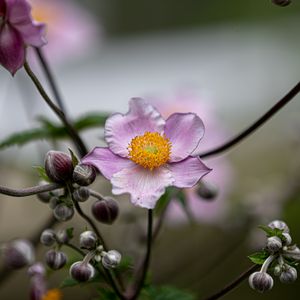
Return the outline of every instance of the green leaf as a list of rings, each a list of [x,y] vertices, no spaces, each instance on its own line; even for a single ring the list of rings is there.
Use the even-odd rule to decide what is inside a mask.
[[[119,298],[114,291],[108,288],[100,288],[98,289],[99,297],[97,298],[94,299],[97,300],[95,299],[103,300],[118,300]]]
[[[71,155],[72,163],[72,164],[75,169],[76,165],[78,165],[79,161],[79,160],[72,150],[69,148],[68,149]]]
[[[170,197],[172,192],[171,188],[167,188],[165,193],[161,196],[157,203],[155,207],[155,211],[154,211],[156,215],[160,215],[164,210],[165,208],[168,204],[171,199],[171,197]]]
[[[148,286],[142,290],[142,299],[145,300],[196,300],[195,295],[189,292],[170,286],[155,287],[153,286]]]
[[[43,180],[48,181],[46,182],[51,182],[51,181],[47,175],[44,167],[40,166],[33,166],[34,170],[35,168],[38,173],[39,177]]]
[[[79,285],[80,283],[74,279],[69,277],[67,277],[67,279],[66,277],[60,285],[60,288],[73,287]]]
[[[254,263],[260,265],[262,265],[267,258],[268,258],[270,254],[266,251],[264,250],[260,250],[262,251],[256,252],[248,256],[249,259]]]
[[[70,227],[66,229],[66,232],[69,239],[72,239],[74,236],[73,231],[74,233],[74,228],[72,227]]]
[[[286,241],[286,239],[282,233],[283,233],[283,230],[276,228],[273,229],[268,226],[263,225],[259,225],[258,228],[262,229],[266,233],[268,237],[276,236],[280,238],[281,240]]]

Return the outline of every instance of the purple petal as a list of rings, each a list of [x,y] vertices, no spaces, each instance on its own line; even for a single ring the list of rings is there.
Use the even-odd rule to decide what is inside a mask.
[[[202,121],[196,114],[192,113],[175,113],[170,116],[166,121],[165,132],[166,137],[169,138],[172,144],[170,161],[175,162],[180,161],[191,155],[198,145],[200,141],[204,134],[204,125]]]
[[[0,64],[8,70],[13,76],[17,70],[23,66],[25,59],[25,50],[22,39],[18,32],[9,25],[4,25],[0,30]]]
[[[149,209],[153,209],[157,201],[164,193],[167,186],[173,185],[174,179],[171,174],[169,170],[163,167],[155,169],[151,171],[135,164],[130,167],[123,170],[113,175],[111,182],[113,186],[112,192],[117,195],[125,193],[129,193],[131,196],[131,201],[134,205],[142,207]]]
[[[81,160],[81,163],[94,166],[95,167],[108,179],[111,179],[112,176],[123,169],[128,167],[132,165],[133,163],[128,159],[118,156],[113,153],[107,148],[96,147],[88,154]]]
[[[198,157],[188,157],[188,158],[182,161],[174,163],[172,163],[168,165],[168,169],[170,170],[175,181],[173,185],[179,188],[188,188],[193,186],[205,175],[207,174],[212,170],[206,166]]]
[[[109,147],[114,153],[121,156],[126,157],[128,156],[128,150],[127,148],[133,138],[139,135],[142,135],[146,132],[157,132],[162,133],[165,124],[164,120],[156,109],[141,98],[132,98],[129,104],[130,108],[127,114],[115,114],[108,118],[105,125],[105,137]]]
[[[21,0],[16,0],[12,1],[10,0],[7,4],[7,9],[8,19],[11,25],[20,32],[21,35],[25,44],[37,47],[40,47],[46,44],[45,35],[45,25],[37,23],[32,20],[31,13],[31,8],[27,1]]]

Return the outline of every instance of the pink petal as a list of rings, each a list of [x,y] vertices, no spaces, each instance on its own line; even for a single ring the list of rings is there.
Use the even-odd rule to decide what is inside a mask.
[[[170,170],[175,181],[173,185],[179,188],[188,188],[193,186],[205,175],[207,174],[212,170],[206,166],[198,157],[188,157],[188,158],[182,161],[176,163],[172,163],[168,165],[168,169]]]
[[[113,175],[114,174],[118,172],[127,167],[131,166],[133,163],[128,159],[118,156],[113,153],[107,148],[96,147],[81,160],[81,163],[94,166],[95,167],[108,179],[111,179]]]
[[[127,114],[115,114],[108,118],[105,125],[105,137],[109,147],[114,153],[121,156],[126,157],[128,156],[128,150],[127,148],[133,138],[139,135],[142,135],[146,132],[157,132],[162,133],[165,124],[164,120],[156,109],[141,98],[132,98],[129,104],[130,108]]]
[[[175,113],[170,116],[166,121],[165,132],[166,137],[169,138],[172,144],[170,161],[175,162],[180,161],[191,155],[198,145],[200,141],[204,134],[204,125],[202,121],[196,114],[192,113]]]
[[[4,25],[0,30],[0,64],[8,70],[9,70],[13,76],[17,70],[23,66],[25,59],[25,50],[22,39],[19,33],[15,29],[8,25]]]
[[[164,194],[166,187],[173,184],[174,180],[169,170],[165,168],[158,168],[151,171],[140,166],[133,164],[131,167],[123,169],[123,170],[113,175],[111,182],[113,186],[112,192],[117,195],[125,193],[129,193],[131,196],[131,201],[134,205],[142,207],[149,209],[153,209],[156,203],[160,196]]]

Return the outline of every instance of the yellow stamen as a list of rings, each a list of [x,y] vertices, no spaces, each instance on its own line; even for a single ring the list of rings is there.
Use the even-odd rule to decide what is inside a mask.
[[[155,168],[159,167],[164,164],[169,160],[171,152],[171,142],[165,136],[160,134],[157,132],[146,132],[144,135],[138,136],[132,139],[128,147],[129,153],[129,157],[133,162],[151,170]]]
[[[62,298],[62,292],[58,289],[51,289],[49,290],[48,290],[46,294],[42,297],[42,300],[61,300]]]

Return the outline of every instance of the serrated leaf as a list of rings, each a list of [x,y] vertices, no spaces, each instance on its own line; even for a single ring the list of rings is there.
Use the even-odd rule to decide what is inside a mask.
[[[152,286],[148,286],[142,290],[142,299],[149,300],[196,300],[195,295],[192,294],[192,293],[169,286],[156,287]]]
[[[79,160],[72,150],[69,148],[68,149],[69,151],[71,156],[72,164],[74,168],[78,165],[79,161]]]
[[[51,182],[51,181],[47,175],[44,167],[40,166],[33,166],[34,170],[35,168],[38,173],[39,177],[43,180],[48,181],[46,182]]]
[[[262,265],[267,258],[269,257],[269,253],[267,251],[263,250],[262,250],[258,252],[256,252],[248,256],[249,259],[254,263],[260,265]]]

